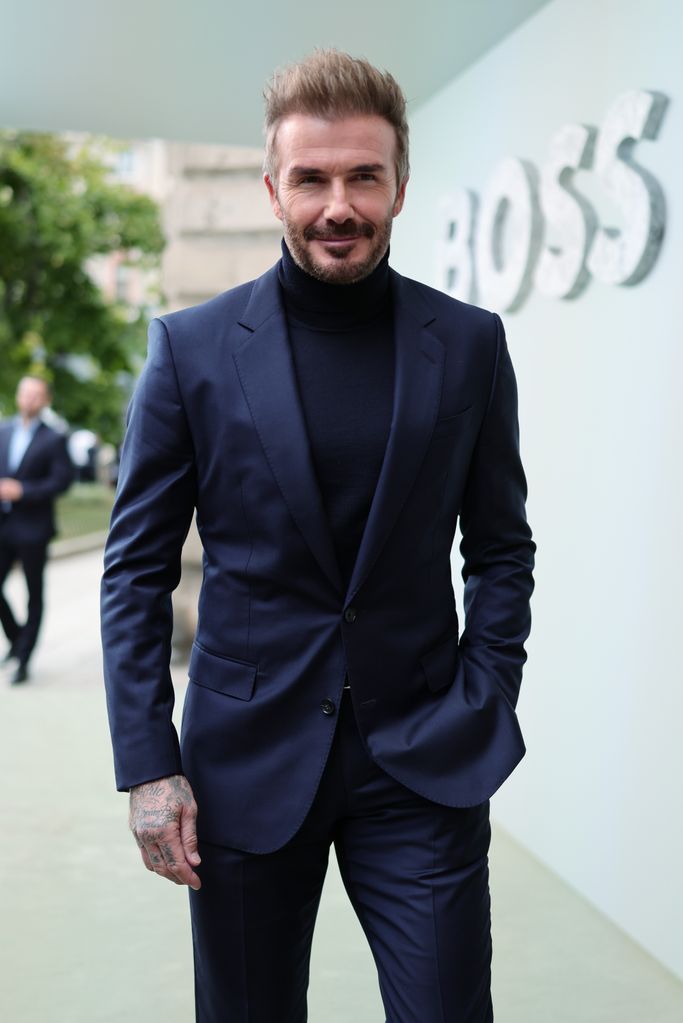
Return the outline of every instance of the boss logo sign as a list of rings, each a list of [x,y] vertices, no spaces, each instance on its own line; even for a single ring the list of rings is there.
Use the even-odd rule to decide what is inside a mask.
[[[568,299],[577,298],[592,277],[609,285],[633,285],[644,279],[656,261],[664,234],[666,209],[663,191],[653,175],[634,161],[633,152],[640,139],[656,139],[669,100],[662,93],[634,90],[620,95],[609,110],[600,129],[579,124],[564,125],[552,138],[546,162],[539,173],[531,162],[511,157],[503,159],[492,175],[480,203],[475,193],[462,187],[443,200],[440,211],[441,238],[438,243],[437,287],[458,298],[510,311],[520,308],[533,287],[545,295]],[[580,192],[574,185],[576,171],[589,171]]]

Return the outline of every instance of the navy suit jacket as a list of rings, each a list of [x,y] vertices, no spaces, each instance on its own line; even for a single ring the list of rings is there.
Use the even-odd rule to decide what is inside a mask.
[[[13,420],[0,424],[0,478],[9,476],[20,481],[23,488],[23,495],[20,501],[13,503],[10,512],[0,511],[1,535],[10,539],[14,544],[47,544],[55,534],[54,503],[55,497],[67,489],[72,481],[74,472],[64,437],[43,423],[38,426],[19,465],[14,471],[9,471],[8,456],[10,440],[14,427]]]
[[[456,807],[483,802],[495,791],[525,753],[515,711],[529,626],[534,546],[525,516],[526,484],[519,455],[516,386],[500,319],[392,272],[396,360],[394,409],[387,449],[350,583],[343,587],[315,473],[298,392],[275,267],[260,278],[198,306],[153,320],[148,358],[131,404],[102,583],[102,617],[107,695],[119,789],[182,771],[191,781],[199,807],[198,834],[207,841],[262,853],[279,848],[297,831],[311,804],[332,743],[336,716],[322,711],[324,700],[338,706],[347,674],[359,728],[372,758],[396,780],[432,800]],[[179,581],[181,548],[195,510],[204,552],[203,581],[179,745],[171,719],[173,696],[169,667],[172,620],[171,593]],[[449,561],[457,520],[461,519],[466,628],[460,637]]]

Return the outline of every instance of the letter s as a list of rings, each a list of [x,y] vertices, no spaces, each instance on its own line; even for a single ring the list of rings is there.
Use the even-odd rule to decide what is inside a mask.
[[[546,240],[535,272],[535,284],[539,291],[550,296],[568,299],[576,298],[587,284],[590,276],[584,264],[597,227],[597,218],[590,203],[574,189],[573,180],[575,170],[591,168],[596,132],[593,127],[579,124],[568,124],[557,131],[550,144],[548,158],[542,168],[540,192],[541,206],[546,222]]]
[[[596,149],[594,169],[611,201],[623,215],[623,227],[602,226],[598,229],[588,256],[587,264],[590,271],[598,280],[608,284],[633,285],[643,279],[654,265],[663,239],[666,207],[663,191],[653,175],[635,163],[632,157],[634,146],[641,139],[653,139],[657,136],[669,99],[660,93],[634,89],[619,96],[609,110],[602,126]]]

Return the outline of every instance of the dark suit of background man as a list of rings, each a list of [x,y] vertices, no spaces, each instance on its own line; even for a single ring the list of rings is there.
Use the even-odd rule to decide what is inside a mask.
[[[55,534],[54,499],[70,485],[73,472],[64,437],[41,421],[40,414],[50,401],[50,388],[44,380],[25,376],[19,383],[16,395],[17,418],[0,425],[0,620],[10,645],[4,662],[15,662],[11,682],[18,685],[28,678],[28,663],[36,642],[43,614],[43,577],[49,541]],[[20,562],[25,577],[28,593],[27,621],[21,626],[1,589],[14,562]]]
[[[103,580],[102,603],[108,701],[119,789],[131,791],[131,825],[147,868],[191,888],[197,1019],[206,1023],[304,1023],[312,931],[330,848],[334,844],[344,884],[372,948],[389,1023],[486,1023],[490,1022],[489,799],[525,752],[515,714],[528,629],[534,547],[525,517],[526,484],[519,456],[515,382],[500,318],[401,276],[387,266],[391,223],[402,207],[408,174],[405,100],[393,77],[335,51],[319,53],[275,76],[267,96],[265,184],[285,235],[282,261],[261,277],[203,304],[152,321],[148,360],[132,402]],[[195,508],[204,551],[204,573],[180,745],[171,722],[173,694],[169,673],[172,591],[179,580],[181,547]],[[459,637],[449,558],[458,519],[462,529],[465,629]]]

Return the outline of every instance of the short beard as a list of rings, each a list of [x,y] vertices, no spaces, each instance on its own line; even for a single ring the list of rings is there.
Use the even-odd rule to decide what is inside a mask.
[[[393,222],[391,215],[376,228],[369,224],[348,220],[344,224],[332,226],[326,230],[311,228],[301,229],[295,226],[283,216],[285,241],[294,260],[300,268],[313,277],[323,282],[333,284],[351,284],[359,281],[370,275],[381,261],[389,246]],[[360,262],[347,262],[344,251],[333,255],[337,262],[330,264],[321,264],[312,259],[306,243],[314,239],[342,237],[349,233],[359,234],[374,241],[366,258]]]

